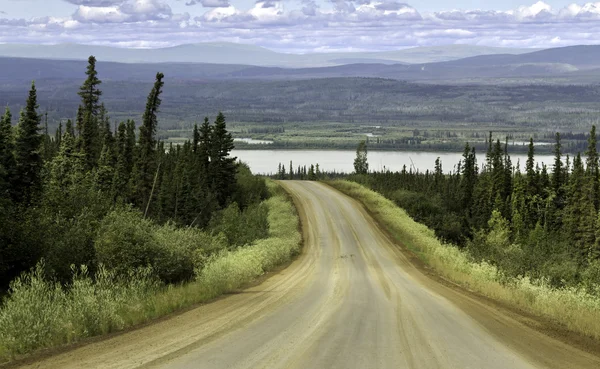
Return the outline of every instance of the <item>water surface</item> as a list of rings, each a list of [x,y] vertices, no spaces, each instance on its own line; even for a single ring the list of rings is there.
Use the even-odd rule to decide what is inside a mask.
[[[234,150],[232,154],[248,164],[254,173],[268,174],[277,172],[278,164],[283,164],[289,172],[289,161],[293,162],[294,171],[300,165],[319,164],[322,171],[353,172],[353,162],[357,152],[350,150]],[[451,172],[462,157],[461,153],[436,152],[405,152],[383,151],[371,151],[367,153],[370,170],[381,170],[385,168],[394,171],[400,171],[405,164],[408,170],[413,168],[422,172],[434,169],[436,158],[440,158],[444,172]],[[551,169],[554,158],[550,155],[537,155],[536,160],[540,165],[544,163]],[[519,160],[522,171],[526,161],[526,154],[512,154],[511,159],[514,166]],[[482,164],[485,160],[485,154],[478,154],[478,164]]]

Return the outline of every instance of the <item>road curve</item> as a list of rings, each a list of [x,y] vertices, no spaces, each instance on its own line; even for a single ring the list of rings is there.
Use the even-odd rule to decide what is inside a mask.
[[[40,368],[167,368],[181,369],[242,368],[412,368],[424,369],[435,368],[514,369],[537,368],[600,368],[600,358],[537,332],[490,304],[437,282],[422,274],[386,236],[356,201],[321,183],[289,181],[281,183],[294,197],[302,219],[305,245],[302,255],[287,268],[256,286],[149,326],[81,347],[23,367]]]

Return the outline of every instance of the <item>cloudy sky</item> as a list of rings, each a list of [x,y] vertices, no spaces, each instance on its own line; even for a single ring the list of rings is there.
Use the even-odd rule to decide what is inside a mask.
[[[381,51],[417,46],[457,44],[515,47],[552,47],[579,44],[600,44],[600,3],[573,3],[569,1],[551,0],[528,4],[521,0],[422,0],[407,4],[401,0],[136,0],[0,0],[0,43],[40,43],[47,44],[69,42],[127,47],[160,47],[199,42],[233,42],[257,45],[284,52],[365,51]]]

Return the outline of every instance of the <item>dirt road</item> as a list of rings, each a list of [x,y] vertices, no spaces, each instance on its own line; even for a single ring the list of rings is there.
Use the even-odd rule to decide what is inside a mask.
[[[39,368],[170,368],[178,369],[210,368],[420,368],[503,368],[600,368],[600,358],[548,337],[524,325],[500,309],[453,288],[447,287],[422,274],[378,228],[370,217],[357,202],[322,184],[311,182],[284,182],[285,186],[298,203],[303,224],[305,243],[303,254],[287,268],[256,286],[158,323],[64,353],[28,366]]]

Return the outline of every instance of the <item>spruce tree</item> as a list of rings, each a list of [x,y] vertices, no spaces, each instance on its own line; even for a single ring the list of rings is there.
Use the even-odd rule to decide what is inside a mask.
[[[102,146],[107,146],[114,150],[115,138],[112,131],[110,122],[110,118],[103,103],[101,104],[99,112],[99,116],[98,120],[99,126],[98,126],[100,133],[100,142]]]
[[[194,124],[193,133],[193,144],[192,142],[193,152],[196,153],[197,153],[199,147],[200,137],[200,133],[197,124]]]
[[[63,134],[63,127],[62,122],[59,122],[59,125],[55,133],[55,139],[54,139],[56,147],[57,147],[57,153],[60,149],[60,146]]]
[[[4,115],[0,119],[0,198],[7,198],[12,197],[13,189],[10,184],[13,183],[16,172],[16,164],[14,154],[14,137],[12,125],[12,116],[9,108],[7,107]]]
[[[513,182],[514,184],[511,196],[511,218],[512,220],[511,225],[514,237],[517,242],[524,238],[527,234],[528,230],[524,218],[527,212],[526,206],[525,189],[525,182],[520,170],[517,170]]]
[[[103,147],[97,166],[94,170],[94,184],[96,189],[102,192],[114,194],[110,193],[113,189],[113,182],[115,175],[115,167],[113,159],[114,157],[112,152],[113,148],[109,145],[105,144]]]
[[[599,210],[600,182],[599,157],[597,150],[597,145],[596,126],[593,124],[588,141],[588,147],[586,153],[586,174],[587,180],[591,189],[591,197],[596,210]]]
[[[538,183],[537,173],[535,169],[535,148],[533,138],[530,138],[528,149],[528,154],[526,164],[527,191],[529,196],[533,196],[538,194],[537,181]]]
[[[233,193],[236,184],[235,177],[237,170],[237,166],[235,162],[237,158],[229,156],[234,147],[234,142],[232,136],[227,130],[225,117],[221,111],[217,117],[212,131],[210,144],[211,146],[210,153],[209,174],[212,181],[212,189],[220,206],[225,207]]]
[[[41,119],[37,112],[37,93],[34,82],[32,84],[24,111],[22,110],[17,128],[17,132],[15,140],[15,151],[16,169],[14,187],[17,202],[29,203],[38,193],[41,188],[41,182],[42,158],[40,154],[42,139],[40,132],[40,125]]]
[[[73,137],[78,137],[80,138],[82,134],[84,123],[84,113],[83,109],[81,105],[79,105],[77,111],[75,123],[75,127],[77,131],[77,135],[73,134]],[[81,146],[81,145],[80,141],[79,143],[78,141],[77,146]]]
[[[75,138],[67,131],[63,137],[58,153],[49,164],[50,171],[48,178],[48,189],[44,195],[47,201],[54,204],[60,203],[65,194],[65,190],[71,188],[83,179],[84,169],[84,160],[83,156],[76,148]]]
[[[98,120],[96,116],[92,115],[90,111],[85,111],[84,114],[82,132],[81,130],[80,144],[81,150],[84,155],[87,169],[90,170],[96,166],[98,158],[98,147],[100,147],[100,134],[98,128]]]
[[[44,126],[42,144],[41,154],[43,162],[50,161],[54,154],[54,149],[53,144],[48,128],[48,112],[46,111],[44,115]]]
[[[199,165],[199,171],[201,178],[201,182],[204,190],[208,191],[211,184],[208,172],[209,168],[211,145],[212,128],[209,122],[209,118],[205,117],[204,121],[199,130],[199,143],[197,152]]]
[[[593,203],[590,197],[592,192],[590,185],[586,186],[586,177],[583,162],[580,154],[578,154],[575,159],[569,187],[569,192],[567,205],[565,209],[564,224],[564,232],[569,238],[569,245],[573,244],[574,247],[569,251],[575,256],[580,263],[587,261],[589,246],[595,242],[595,230],[596,226],[595,222],[597,217]]]
[[[123,148],[123,153],[125,160],[127,173],[130,176],[133,170],[134,163],[136,156],[136,132],[135,134],[136,125],[133,120],[128,120],[126,124],[125,137]]]
[[[439,191],[441,190],[441,187],[443,179],[443,171],[441,159],[438,156],[435,161],[434,174],[434,185],[436,190]]]
[[[136,204],[143,210],[147,209],[152,200],[151,195],[152,189],[158,168],[157,155],[157,141],[156,137],[157,123],[157,116],[161,103],[160,95],[162,94],[164,73],[157,73],[154,85],[148,97],[142,123],[139,130],[138,151],[137,159],[135,164],[134,187],[134,196]]]
[[[89,171],[96,166],[102,146],[101,127],[105,124],[99,117],[99,113],[106,113],[99,101],[102,91],[98,88],[102,82],[97,78],[96,64],[96,60],[94,56],[90,56],[88,60],[88,66],[86,71],[87,79],[85,80],[78,93],[81,98],[81,102],[80,111],[78,111],[78,127],[80,130],[80,144],[81,150],[85,157],[86,166]]]
[[[463,163],[461,167],[461,183],[460,181],[461,201],[462,207],[467,214],[467,218],[470,218],[470,212],[473,201],[473,193],[477,179],[477,168],[475,148],[471,148],[467,142],[463,154]]]
[[[564,171],[562,159],[562,148],[560,138],[560,133],[557,132],[555,136],[555,143],[554,154],[555,156],[554,161],[554,165],[552,175],[552,182],[553,188],[555,193],[558,194],[562,191]]]
[[[317,178],[315,170],[315,166],[312,164],[311,164],[309,169],[308,176],[308,180],[312,181],[317,180]],[[284,170],[283,176],[285,177],[285,167]]]
[[[98,86],[102,83],[98,78],[98,73],[96,70],[96,59],[93,55],[88,58],[88,64],[86,72],[87,78],[78,93],[82,100],[83,113],[88,112],[93,116],[97,116],[100,108],[99,100],[102,93]]]
[[[128,201],[130,200],[131,192],[130,183],[133,167],[135,143],[135,123],[129,119],[127,122],[121,122],[118,126],[116,135],[115,150],[115,165],[114,176],[112,182],[112,193],[115,200],[119,198]]]
[[[69,134],[73,137],[75,137],[75,130],[72,123],[71,119],[68,119],[65,128],[65,134]]]

